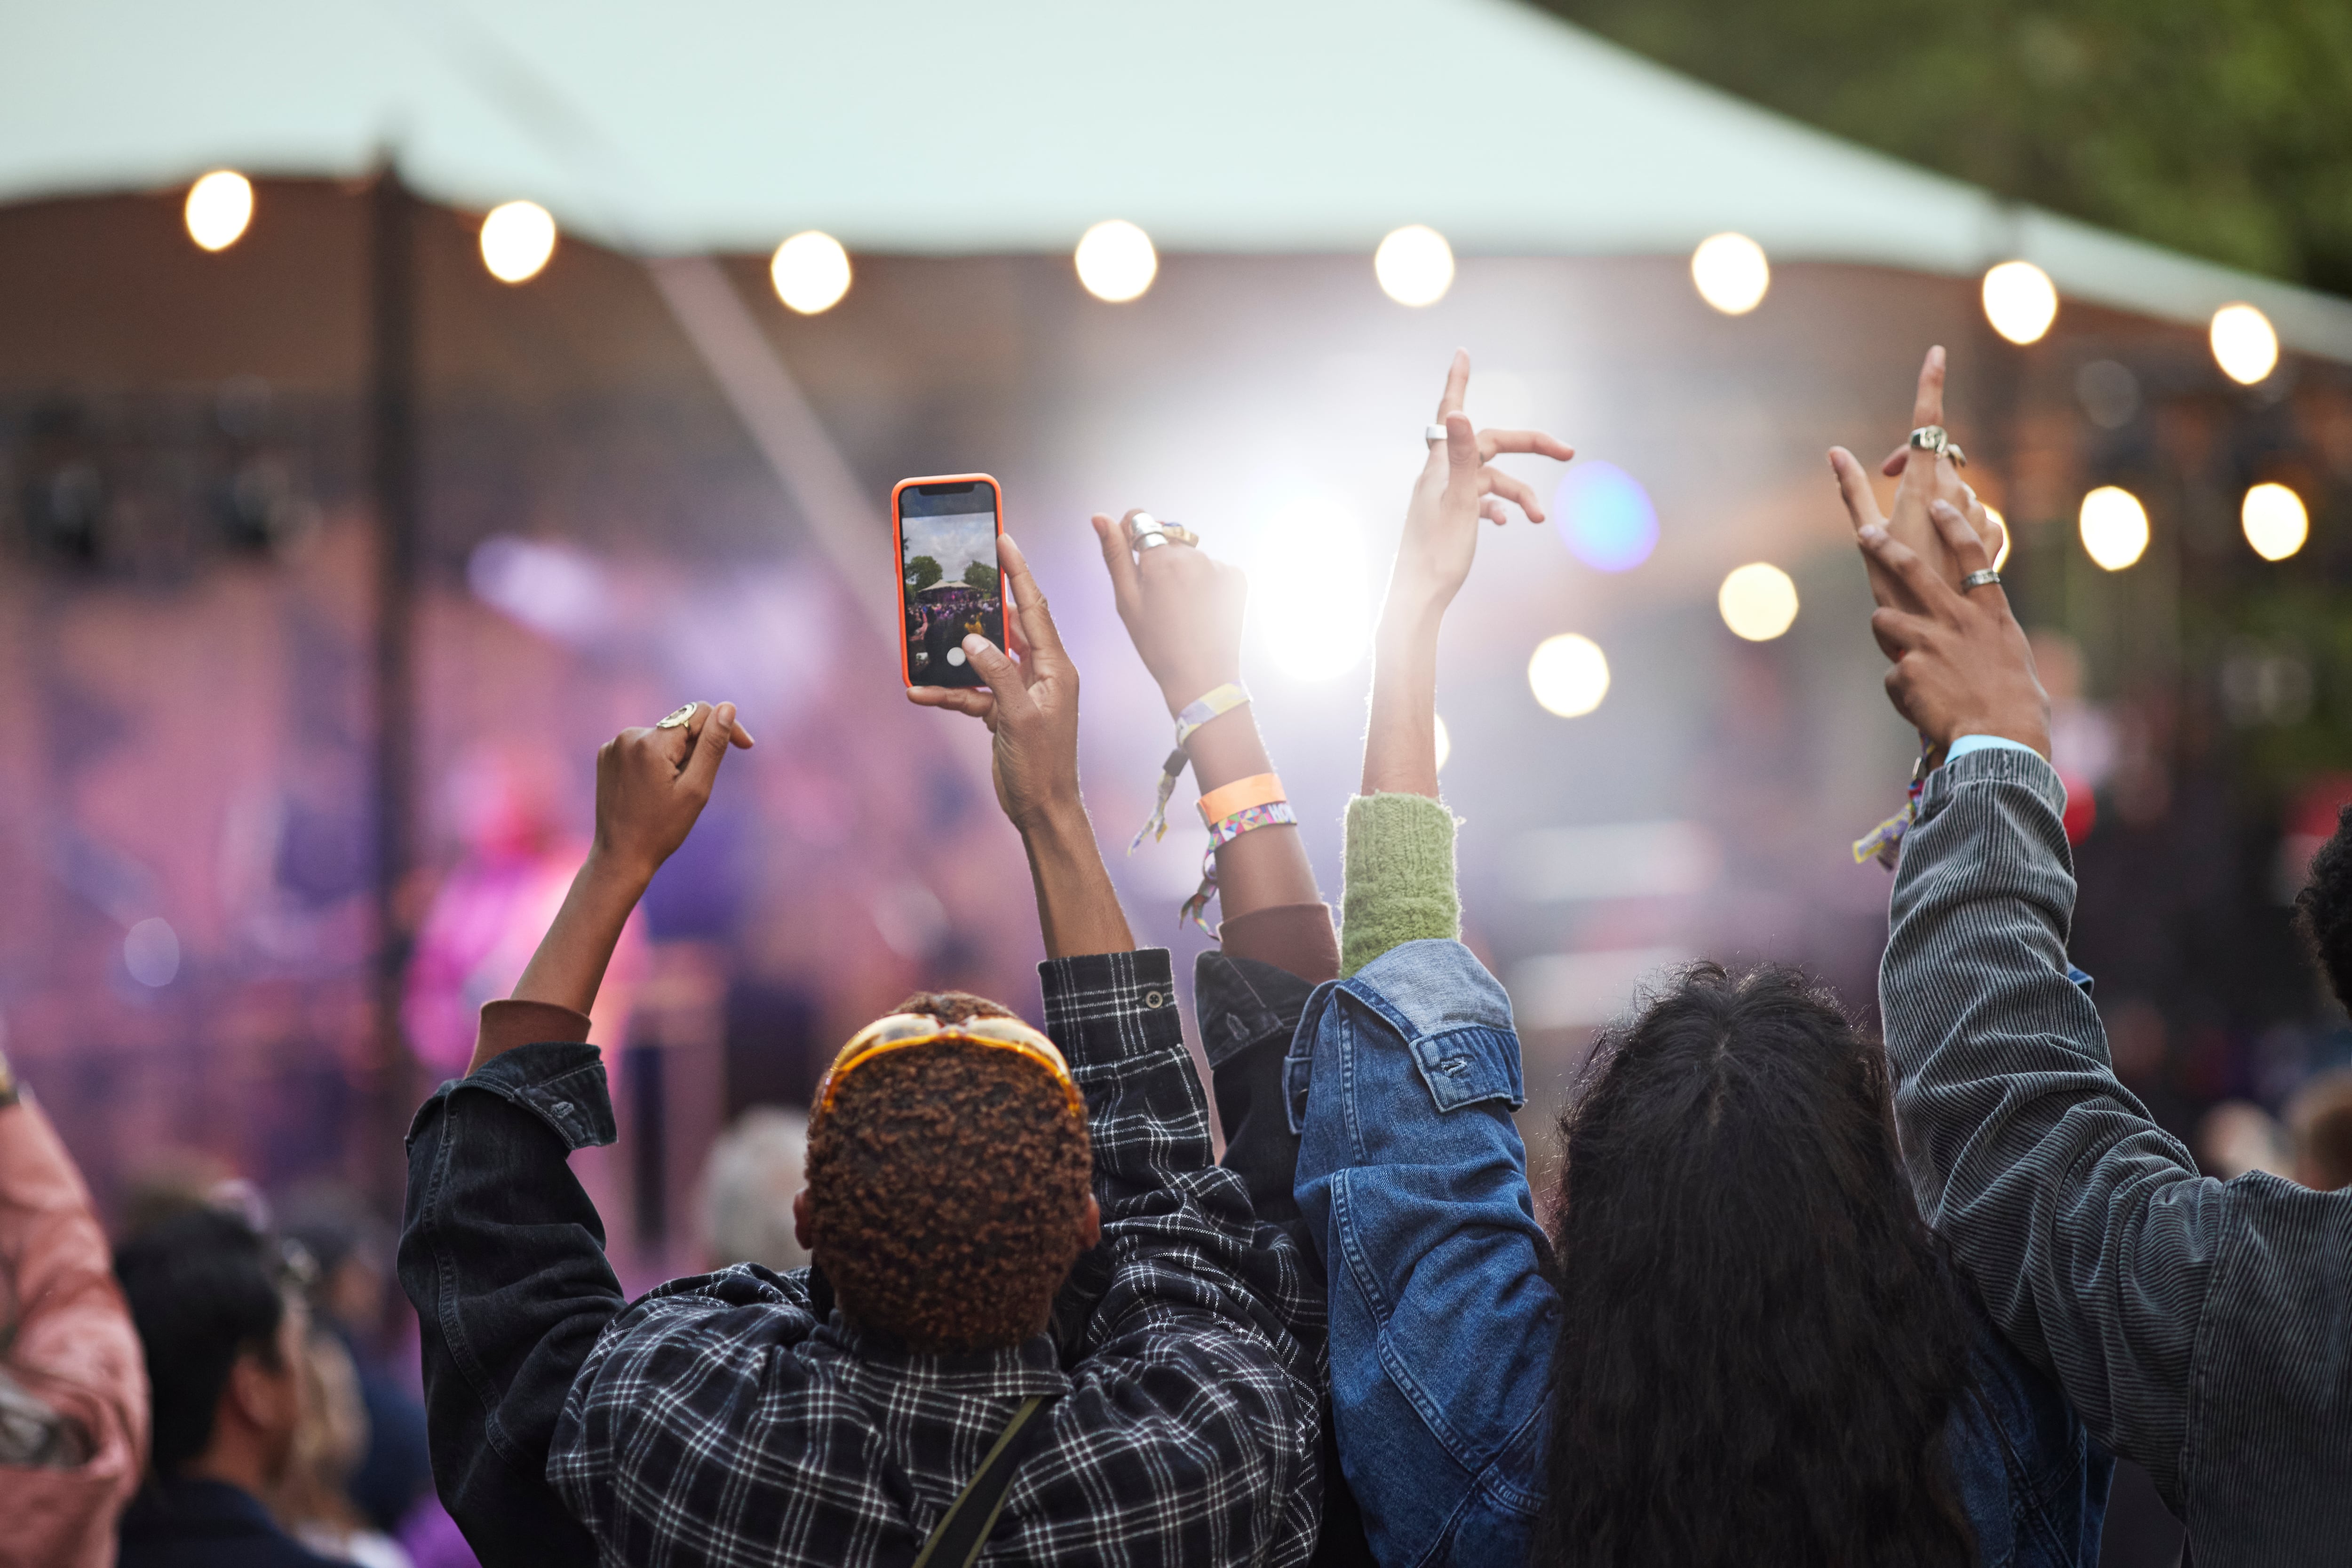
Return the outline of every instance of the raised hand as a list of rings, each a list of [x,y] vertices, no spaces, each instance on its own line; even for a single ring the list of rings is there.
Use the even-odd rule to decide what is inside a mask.
[[[1116,608],[1150,674],[1157,682],[1171,715],[1218,686],[1240,679],[1240,647],[1247,594],[1247,580],[1239,568],[1218,560],[1193,545],[1173,543],[1143,551],[1139,558],[1130,550],[1125,526],[1141,513],[1130,510],[1118,521],[1098,513],[1092,519],[1112,582]]]
[[[1873,634],[1893,663],[1885,684],[1896,710],[1940,748],[1966,735],[1985,735],[2018,741],[2049,757],[2049,702],[2034,670],[2030,646],[1998,582],[1962,591],[1953,587],[1926,558],[1892,536],[1886,527],[1873,522],[1858,529],[1858,544],[1868,559],[1896,586],[1905,605],[1884,605],[1872,614]],[[1991,559],[1978,533],[1951,502],[1938,498],[1926,508],[1941,547],[1963,574],[1988,567]]]
[[[1008,616],[1009,639],[1024,656],[1017,661],[976,633],[966,637],[962,647],[989,689],[916,687],[907,691],[909,701],[977,716],[993,736],[992,777],[1001,807],[1016,827],[1027,832],[1053,812],[1079,806],[1077,767],[1078,673],[1062,645],[1043,593],[1012,538],[999,535],[999,551],[1013,594],[1015,613]]]
[[[1457,350],[1451,363],[1434,422],[1446,427],[1446,440],[1428,443],[1428,456],[1412,493],[1389,588],[1389,614],[1442,612],[1465,580],[1474,559],[1479,518],[1499,525],[1508,520],[1508,505],[1515,505],[1534,523],[1547,517],[1535,490],[1523,481],[1489,465],[1497,455],[1532,453],[1564,462],[1573,458],[1573,449],[1549,434],[1518,430],[1475,430],[1463,410],[1471,370],[1467,350]]]
[[[1956,587],[1961,574],[1928,515],[1929,505],[1940,499],[1963,516],[1990,559],[1999,559],[2006,541],[2001,525],[1993,521],[1949,455],[1916,453],[1909,446],[1907,437],[1879,465],[1882,474],[1901,478],[1891,517],[1881,516],[1865,469],[1845,447],[1831,448],[1830,463],[1856,531],[1874,524],[1926,560],[1933,572]],[[1943,424],[1947,361],[1946,351],[1938,345],[1927,351],[1915,392],[1912,428]],[[1901,586],[1865,551],[1874,599],[1882,605],[1902,603],[1914,610],[1921,608],[1903,598]]]
[[[735,704],[696,704],[688,724],[678,727],[645,727],[626,729],[599,749],[597,766],[594,853],[623,872],[647,879],[684,841],[709,798],[718,769],[730,746],[748,749],[754,744],[750,733],[736,723]]]

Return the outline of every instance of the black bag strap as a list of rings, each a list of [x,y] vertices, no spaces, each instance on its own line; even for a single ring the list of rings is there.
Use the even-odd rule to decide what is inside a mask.
[[[962,1490],[930,1535],[915,1562],[914,1568],[968,1568],[975,1562],[998,1517],[1024,1454],[1017,1440],[1047,1402],[1046,1396],[1035,1395],[1024,1400]]]

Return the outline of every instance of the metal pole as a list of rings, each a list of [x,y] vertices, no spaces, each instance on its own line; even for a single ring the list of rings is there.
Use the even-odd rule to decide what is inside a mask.
[[[388,159],[373,183],[370,201],[372,277],[370,326],[372,487],[377,543],[374,655],[373,662],[375,941],[373,971],[374,1126],[367,1142],[375,1150],[387,1131],[395,1150],[410,1108],[413,1066],[401,1027],[402,987],[412,936],[401,894],[413,864],[416,760],[414,674],[414,632],[418,526],[416,431],[415,201]],[[396,1195],[404,1174],[394,1160],[370,1159],[369,1173]]]

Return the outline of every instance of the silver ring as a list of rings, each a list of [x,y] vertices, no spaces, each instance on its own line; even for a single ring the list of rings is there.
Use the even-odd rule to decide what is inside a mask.
[[[1966,466],[1967,458],[1959,444],[1952,441],[1944,426],[1932,424],[1919,427],[1910,433],[1908,444],[1911,447],[1950,457],[1956,466]]]
[[[1424,432],[1425,444],[1433,444],[1445,441],[1448,437],[1448,427],[1443,423],[1433,423],[1426,426]]]
[[[2001,580],[2000,574],[1990,567],[1968,573],[1961,580],[1961,588],[1964,592],[1984,586],[1999,584]]]
[[[661,729],[671,729],[683,727],[690,722],[701,705],[698,702],[688,702],[658,720],[655,727]]]
[[[1158,548],[1165,548],[1170,542],[1164,533],[1156,528],[1149,530],[1139,529],[1132,541],[1132,547],[1138,553]]]

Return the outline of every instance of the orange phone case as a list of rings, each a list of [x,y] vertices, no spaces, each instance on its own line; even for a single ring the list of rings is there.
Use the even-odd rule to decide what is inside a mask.
[[[1003,492],[1001,483],[989,474],[972,473],[905,478],[894,485],[890,498],[890,510],[893,531],[893,561],[900,611],[898,637],[904,685],[910,689],[918,684],[913,681],[905,627],[908,610],[905,578],[900,563],[904,560],[903,531],[900,512],[900,496],[908,487],[937,484],[983,482],[989,486],[994,497],[994,534],[1003,536]],[[1009,614],[1001,556],[998,564],[1000,614]]]

